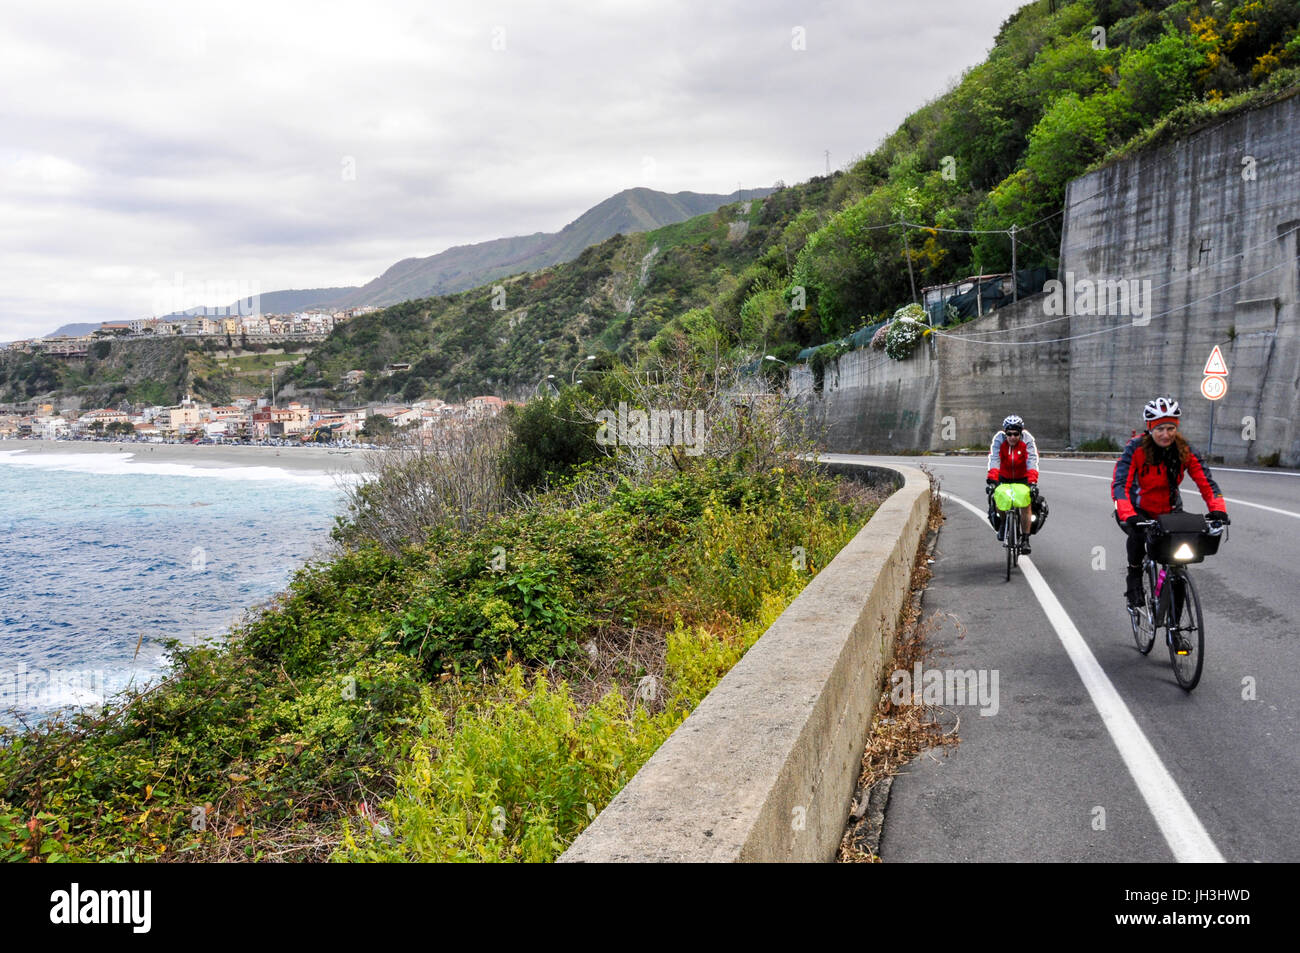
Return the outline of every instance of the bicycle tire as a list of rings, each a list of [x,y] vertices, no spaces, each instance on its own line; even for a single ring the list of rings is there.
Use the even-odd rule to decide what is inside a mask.
[[[1187,692],[1193,691],[1199,681],[1203,666],[1204,632],[1203,619],[1198,595],[1189,576],[1184,574],[1172,588],[1170,609],[1166,618],[1171,663],[1178,683]],[[1187,639],[1189,651],[1186,655],[1178,655],[1175,632],[1181,634]],[[1183,596],[1179,599],[1178,588],[1185,590]]]
[[[1141,654],[1146,655],[1150,653],[1154,644],[1156,633],[1154,621],[1155,608],[1154,589],[1155,569],[1149,561],[1145,563],[1143,577],[1145,585],[1141,607],[1129,609],[1135,645]]]
[[[1004,516],[1006,556],[1006,581],[1010,581],[1013,562],[1013,555],[1016,544],[1016,526],[1009,516],[1010,510],[1008,514]]]

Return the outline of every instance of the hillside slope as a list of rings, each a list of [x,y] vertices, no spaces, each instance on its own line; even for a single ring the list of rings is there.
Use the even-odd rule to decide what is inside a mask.
[[[1154,132],[1212,120],[1300,81],[1300,0],[1238,0],[1220,3],[1111,0],[1039,1],[1024,6],[1002,24],[987,60],[968,71],[951,91],[918,109],[874,151],[840,174],[783,189],[760,201],[727,205],[717,213],[592,247],[575,261],[519,278],[508,286],[507,302],[493,310],[489,288],[406,304],[340,331],[318,349],[321,387],[345,368],[380,370],[386,362],[411,362],[411,375],[372,379],[356,396],[383,397],[525,391],[550,374],[566,380],[586,354],[601,353],[633,362],[671,340],[686,340],[701,351],[770,354],[789,362],[804,348],[826,344],[891,315],[922,287],[1011,268],[1010,228],[1016,226],[1018,268],[1056,267],[1065,187],[1072,178]]]

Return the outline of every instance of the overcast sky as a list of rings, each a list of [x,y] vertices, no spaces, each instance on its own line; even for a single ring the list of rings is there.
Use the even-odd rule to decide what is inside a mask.
[[[8,4],[0,24],[0,341],[48,333],[63,323],[148,317],[173,288],[241,287],[256,291],[363,284],[403,257],[430,255],[457,244],[558,229],[598,202],[630,186],[723,193],[808,178],[847,163],[870,150],[904,118],[985,56],[1000,25],[1022,0],[932,0],[799,3],[745,0],[533,2],[390,0],[294,3],[259,0],[53,3]],[[176,304],[230,304],[199,297]]]

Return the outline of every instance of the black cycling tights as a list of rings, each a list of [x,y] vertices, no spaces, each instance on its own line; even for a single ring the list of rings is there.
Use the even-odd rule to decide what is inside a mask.
[[[1142,565],[1146,554],[1146,534],[1144,529],[1133,529],[1118,521],[1118,515],[1116,519],[1127,538],[1126,542],[1128,567],[1138,567]],[[1143,519],[1150,518],[1143,515]]]

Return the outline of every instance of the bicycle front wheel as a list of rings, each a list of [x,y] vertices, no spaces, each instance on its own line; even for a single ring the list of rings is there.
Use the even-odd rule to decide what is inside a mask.
[[[1017,544],[1017,528],[1015,522],[1010,517],[1010,510],[1005,517],[1005,527],[1006,565],[1006,581],[1010,581],[1014,555]]]
[[[1202,614],[1198,596],[1189,576],[1184,575],[1179,580],[1166,580],[1173,583],[1172,600],[1168,606],[1166,621],[1171,662],[1179,685],[1188,693],[1195,688],[1201,675],[1203,663],[1204,631]]]

